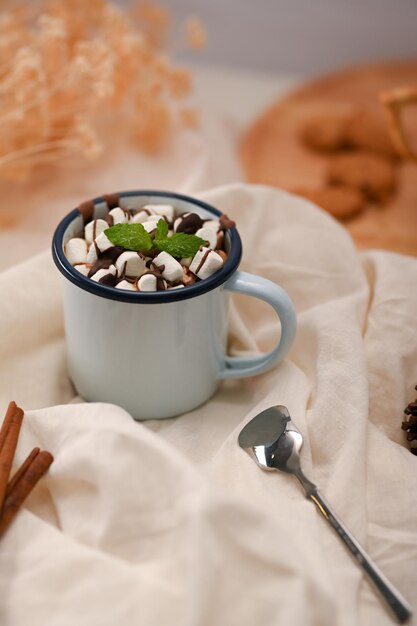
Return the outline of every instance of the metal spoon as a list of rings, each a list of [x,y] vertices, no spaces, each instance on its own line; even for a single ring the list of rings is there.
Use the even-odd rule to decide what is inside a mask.
[[[313,501],[320,512],[333,528],[384,599],[399,623],[405,623],[412,615],[411,608],[403,597],[387,579],[353,536],[342,523],[319,492],[318,487],[306,478],[301,469],[299,453],[303,442],[303,437],[294,424],[286,407],[278,405],[267,409],[254,417],[240,432],[238,440],[239,444],[255,461],[262,469],[270,471],[278,470],[295,475],[304,488],[307,498]]]

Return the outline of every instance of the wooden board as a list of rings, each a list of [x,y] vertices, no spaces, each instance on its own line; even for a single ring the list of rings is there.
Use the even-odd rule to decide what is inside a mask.
[[[377,94],[382,90],[398,86],[417,86],[417,60],[358,67],[329,75],[304,85],[272,105],[243,135],[239,149],[241,160],[248,182],[268,184],[290,190],[307,187],[317,187],[324,183],[328,157],[312,151],[305,147],[299,138],[300,129],[308,118],[329,109],[329,104],[334,111],[349,111],[358,106],[373,106],[378,102]],[[364,212],[344,223],[350,232],[359,248],[381,248],[417,256],[417,164],[402,163],[399,167],[399,187],[394,199],[384,206],[368,205]]]

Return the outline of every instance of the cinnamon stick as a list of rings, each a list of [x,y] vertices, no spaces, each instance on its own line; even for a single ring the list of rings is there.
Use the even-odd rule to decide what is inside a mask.
[[[28,456],[22,465],[18,469],[13,476],[9,482],[7,486],[6,499],[15,488],[17,484],[30,466],[40,451],[40,447],[35,447]]]
[[[7,490],[7,486],[21,426],[24,414],[23,410],[17,406],[13,400],[9,405],[2,426],[0,433],[0,511],[2,510]]]
[[[0,537],[4,534],[17,513],[20,507],[37,483],[46,472],[53,461],[53,456],[47,451],[42,451],[37,453],[27,467],[25,472],[23,472],[6,499],[0,520]]]
[[[17,407],[16,403],[12,400],[9,404],[7,411],[0,430],[0,452],[3,447],[10,425],[12,415]]]

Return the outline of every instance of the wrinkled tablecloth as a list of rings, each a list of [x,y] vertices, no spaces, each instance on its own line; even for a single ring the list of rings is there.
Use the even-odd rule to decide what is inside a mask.
[[[66,374],[61,280],[48,251],[0,274],[0,405],[4,411],[11,398],[27,410],[15,461],[16,467],[36,444],[53,452],[55,460],[48,474],[37,487],[0,543],[0,623],[4,626],[96,626],[169,624],[173,626],[386,625],[393,623],[345,549],[291,476],[262,472],[236,444],[240,428],[259,411],[273,404],[286,404],[305,439],[301,460],[305,470],[383,571],[413,605],[417,583],[417,458],[408,451],[401,425],[403,407],[414,398],[417,379],[417,259],[382,251],[357,252],[345,229],[308,201],[266,187],[235,184],[210,190],[198,195],[236,220],[245,247],[241,268],[278,282],[291,296],[300,318],[296,340],[286,360],[267,374],[243,381],[228,381],[207,405],[175,419],[138,423],[116,405],[81,403]],[[229,347],[231,354],[268,350],[278,338],[278,325],[272,311],[259,301],[241,296],[234,301]]]

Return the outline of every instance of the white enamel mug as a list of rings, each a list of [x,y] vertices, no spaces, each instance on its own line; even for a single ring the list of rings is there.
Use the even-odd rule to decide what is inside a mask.
[[[196,408],[211,398],[223,379],[247,377],[264,372],[283,359],[292,344],[296,329],[296,314],[290,299],[280,286],[266,279],[237,270],[241,257],[241,240],[235,227],[226,230],[226,246],[228,257],[223,267],[209,278],[181,289],[152,292],[135,292],[120,290],[93,281],[76,271],[65,257],[64,246],[71,237],[82,236],[84,223],[92,218],[105,217],[110,208],[118,205],[124,208],[137,209],[146,204],[171,204],[180,213],[189,211],[197,213],[204,219],[218,219],[220,212],[202,201],[175,193],[151,191],[130,191],[97,198],[84,203],[67,215],[58,225],[53,238],[52,253],[56,265],[65,278],[64,309],[69,374],[78,392],[85,400],[114,403],[124,408],[137,420],[173,417]],[[278,315],[281,325],[281,335],[278,345],[270,352],[259,356],[241,357],[226,357],[228,322],[228,296],[230,292],[237,292],[258,298],[270,304]]]

